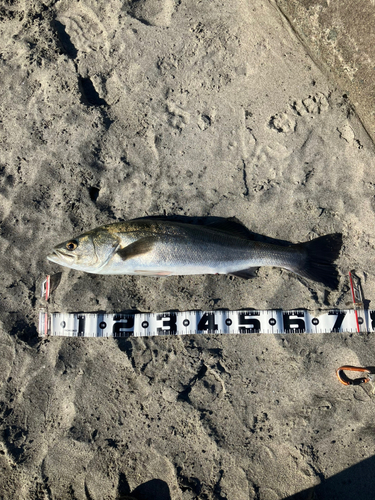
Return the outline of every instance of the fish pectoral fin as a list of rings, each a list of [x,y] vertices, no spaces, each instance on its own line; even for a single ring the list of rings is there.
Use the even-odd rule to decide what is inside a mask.
[[[257,277],[257,273],[259,269],[259,267],[251,267],[253,268],[249,268],[241,270],[235,272],[227,273],[230,275],[236,276],[245,279],[250,279],[256,277]]]
[[[117,250],[116,254],[123,260],[125,261],[131,258],[148,253],[152,250],[157,240],[155,237],[146,237],[140,239],[121,249]]]

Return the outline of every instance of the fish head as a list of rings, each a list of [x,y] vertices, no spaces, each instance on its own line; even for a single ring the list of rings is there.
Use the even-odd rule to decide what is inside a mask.
[[[47,259],[57,264],[77,270],[94,273],[99,273],[102,268],[106,265],[119,246],[119,242],[115,235],[107,231],[97,229],[81,234],[81,235],[66,241],[54,247],[53,252],[47,256]]]

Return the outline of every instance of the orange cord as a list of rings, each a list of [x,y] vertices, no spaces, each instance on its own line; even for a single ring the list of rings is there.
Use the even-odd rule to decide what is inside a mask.
[[[369,369],[361,367],[347,366],[342,366],[336,370],[336,374],[340,382],[344,385],[357,385],[368,382],[371,380],[369,376],[362,377],[354,379],[350,379],[345,373],[345,371],[354,371],[362,373],[370,374],[371,372]]]

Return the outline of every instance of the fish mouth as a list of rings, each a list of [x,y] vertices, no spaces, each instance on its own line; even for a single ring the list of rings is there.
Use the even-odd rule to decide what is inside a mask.
[[[60,251],[61,250],[54,249],[52,253],[51,254],[47,256],[47,259],[52,262],[59,264],[61,264],[61,262],[66,262],[70,263],[74,260],[74,256],[72,255],[66,254]]]

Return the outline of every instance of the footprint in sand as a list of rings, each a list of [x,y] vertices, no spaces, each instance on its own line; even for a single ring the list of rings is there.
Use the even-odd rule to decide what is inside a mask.
[[[129,12],[130,15],[146,25],[164,27],[170,26],[173,13],[175,9],[175,4],[174,0],[132,0]]]
[[[178,105],[172,101],[168,101],[166,107],[168,115],[168,120],[170,125],[175,128],[181,132],[184,127],[190,122],[190,114],[184,110]]]
[[[295,100],[291,106],[291,110],[277,113],[271,117],[268,124],[270,128],[275,130],[280,133],[289,134],[293,133],[296,129],[298,122],[298,118],[307,115],[318,115],[328,110],[329,104],[327,97],[321,92],[319,92],[302,100]]]
[[[70,38],[72,43],[76,49],[83,52],[100,51],[103,53],[108,54],[109,45],[107,41],[107,32],[103,25],[99,20],[95,13],[89,8],[83,4],[77,5],[72,4],[66,10],[62,8],[57,18],[58,21],[65,26],[65,29]]]

